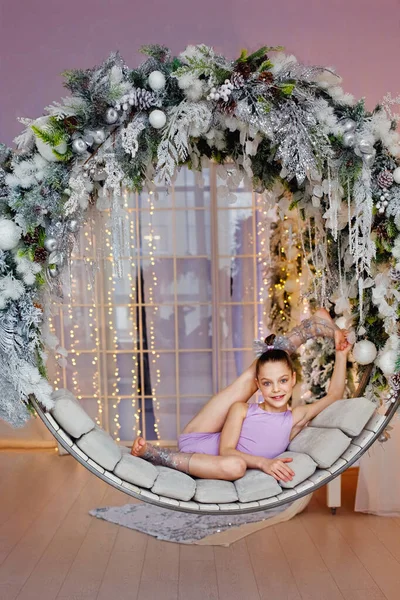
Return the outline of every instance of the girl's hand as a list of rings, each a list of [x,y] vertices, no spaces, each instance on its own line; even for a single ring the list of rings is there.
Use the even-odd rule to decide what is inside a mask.
[[[345,341],[345,342],[341,344],[340,348],[336,348],[336,353],[345,356],[347,356],[351,350],[353,346],[346,338]]]
[[[292,480],[294,475],[294,471],[284,463],[292,462],[293,458],[287,458],[277,459],[279,458],[270,459],[262,458],[260,462],[260,470],[274,477],[277,481],[281,480],[285,482]]]
[[[335,343],[335,348],[337,351],[341,351],[345,349],[346,348],[348,344],[347,338],[348,332],[349,334],[348,330],[336,328],[335,331],[334,337]]]

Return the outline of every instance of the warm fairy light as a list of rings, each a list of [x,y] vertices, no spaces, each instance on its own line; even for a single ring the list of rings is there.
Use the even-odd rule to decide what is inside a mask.
[[[148,253],[150,260],[152,283],[148,288],[148,303],[150,306],[154,305],[154,288],[157,288],[158,283],[155,271],[155,256],[157,248],[155,244],[155,240],[160,240],[160,236],[155,234],[153,224],[153,216],[155,209],[154,200],[152,191],[150,191],[147,201],[149,206],[149,219],[148,223],[149,233],[143,238],[147,241]],[[156,314],[159,309],[156,305],[150,314],[149,323],[149,353],[152,357],[151,359],[156,371],[156,379],[152,386],[151,392],[155,418],[154,429],[157,439],[160,439],[159,426],[159,419],[157,415],[159,414],[160,404],[157,395],[157,390],[161,382],[160,370],[156,368],[158,356],[155,351],[155,327],[152,313]]]

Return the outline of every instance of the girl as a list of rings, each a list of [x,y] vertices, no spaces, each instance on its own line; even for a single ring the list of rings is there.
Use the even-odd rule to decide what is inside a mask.
[[[264,344],[258,343],[260,356],[235,382],[214,396],[187,425],[178,441],[179,452],[153,446],[140,437],[134,441],[131,454],[143,458],[156,465],[168,466],[200,478],[235,480],[243,476],[247,468],[259,469],[279,480],[290,481],[294,474],[289,465],[291,458],[277,458],[287,447],[292,439],[319,413],[336,400],[343,398],[345,383],[347,358],[351,345],[347,340],[347,332],[336,327],[326,310],[320,308],[313,317],[304,321],[284,336],[269,336]],[[308,339],[322,336],[335,338],[336,356],[335,365],[327,395],[313,404],[287,409],[297,377],[289,355]],[[258,388],[261,392],[264,401],[260,404],[246,404]]]

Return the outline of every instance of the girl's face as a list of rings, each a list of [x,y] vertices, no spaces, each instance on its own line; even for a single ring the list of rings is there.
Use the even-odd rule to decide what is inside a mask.
[[[256,380],[263,397],[265,404],[273,411],[281,411],[286,410],[288,401],[290,400],[294,386],[296,383],[296,373],[292,373],[288,365],[282,360],[277,362],[268,362],[260,366],[258,376]]]

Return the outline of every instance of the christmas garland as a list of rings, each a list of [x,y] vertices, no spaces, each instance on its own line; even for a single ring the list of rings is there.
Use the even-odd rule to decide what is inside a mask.
[[[353,326],[359,340],[353,355],[360,365],[377,360],[370,395],[394,394],[400,386],[398,328],[400,289],[400,144],[390,107],[398,100],[387,96],[383,104],[371,112],[340,88],[340,78],[331,70],[322,67],[301,65],[293,56],[284,55],[279,48],[264,47],[250,55],[245,50],[234,62],[216,54],[212,48],[202,45],[189,47],[175,59],[164,46],[149,46],[142,49],[149,58],[135,70],[128,67],[118,54],[113,54],[99,67],[64,72],[65,86],[71,94],[46,108],[46,115],[33,120],[21,119],[26,129],[16,139],[16,150],[0,146],[0,380],[1,386],[0,417],[18,427],[29,417],[29,395],[34,394],[44,407],[52,407],[51,387],[46,378],[46,351],[65,353],[49,330],[46,315],[52,295],[60,292],[60,276],[67,263],[90,204],[110,208],[115,237],[114,251],[118,260],[121,234],[121,188],[154,191],[156,178],[169,186],[182,164],[200,172],[205,158],[219,163],[224,182],[219,191],[229,197],[243,180],[261,195],[278,185],[277,203],[294,211],[302,225],[301,247],[308,274],[308,298],[332,307],[347,327]]]

